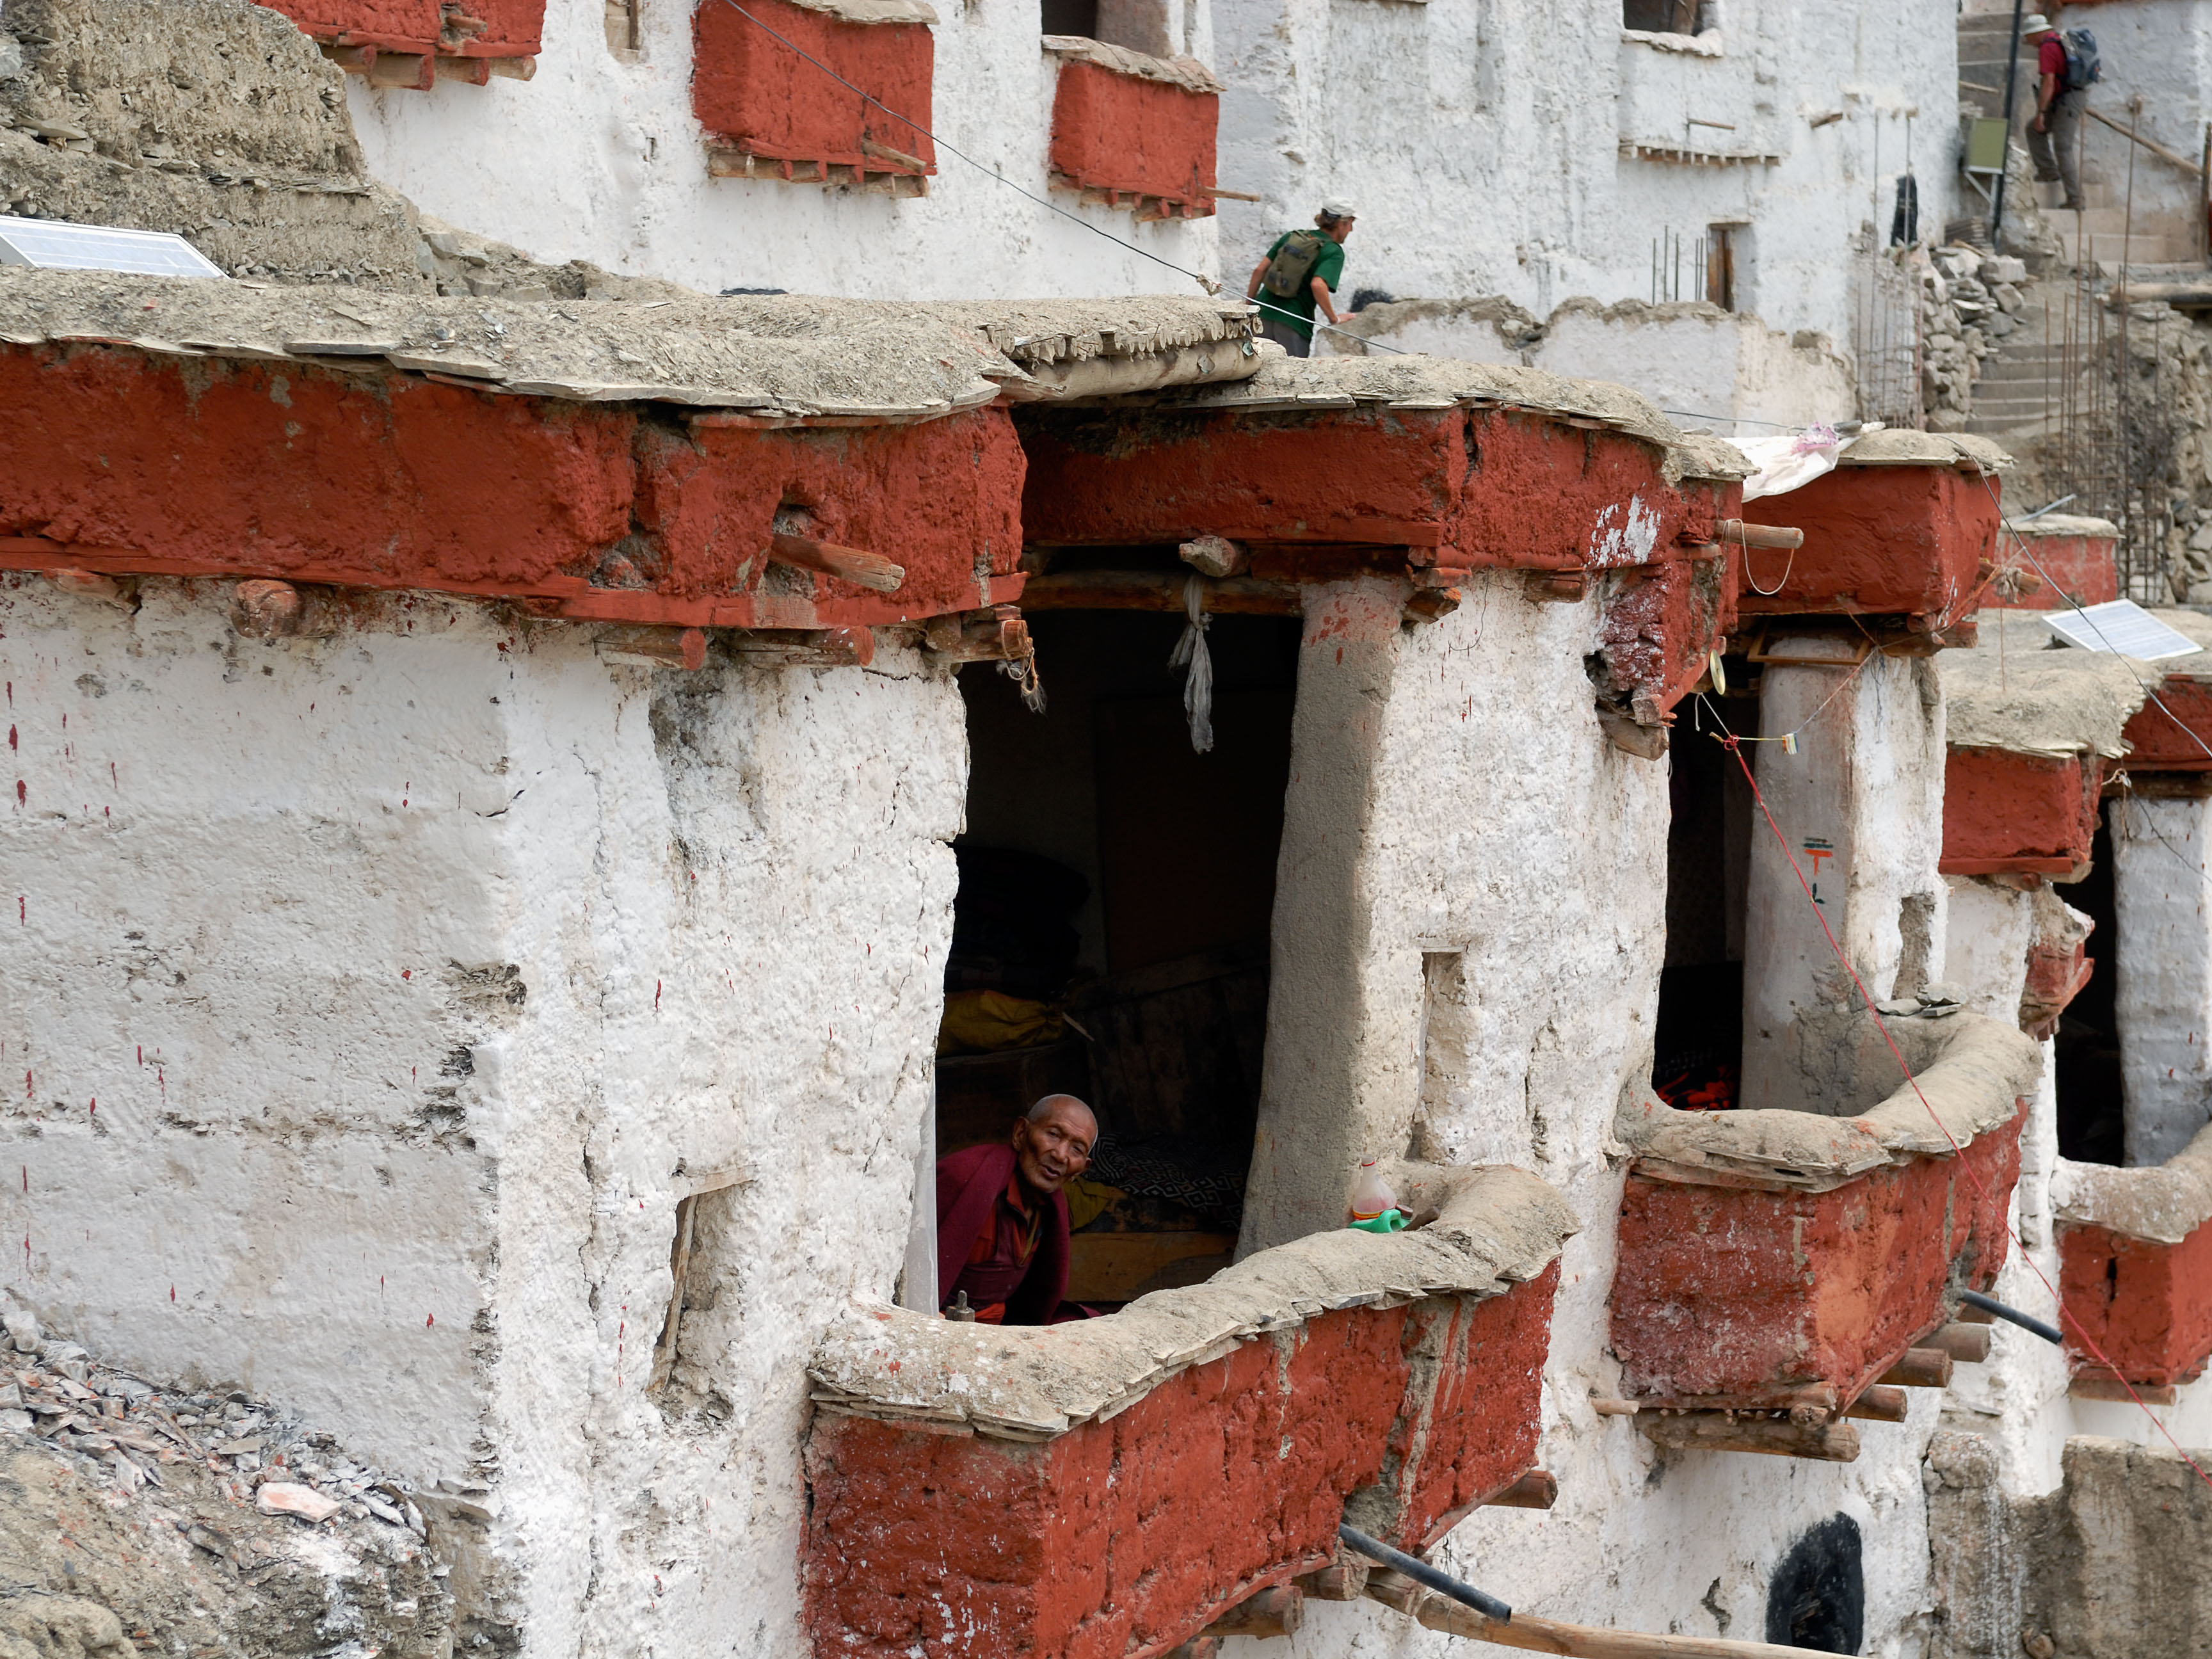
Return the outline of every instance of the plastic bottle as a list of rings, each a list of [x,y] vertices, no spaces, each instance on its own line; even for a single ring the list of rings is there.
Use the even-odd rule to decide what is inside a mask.
[[[1377,1160],[1370,1158],[1362,1162],[1352,1184],[1349,1202],[1353,1224],[1372,1222],[1385,1212],[1397,1207],[1397,1197],[1378,1170]]]

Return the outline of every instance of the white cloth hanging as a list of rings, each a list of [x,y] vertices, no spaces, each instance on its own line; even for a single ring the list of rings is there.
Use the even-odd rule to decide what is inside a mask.
[[[1205,579],[1194,572],[1187,580],[1184,594],[1188,624],[1169,660],[1170,667],[1188,666],[1182,702],[1188,719],[1193,750],[1200,753],[1211,752],[1214,741],[1211,719],[1213,675],[1206,634],[1211,620],[1202,611]]]

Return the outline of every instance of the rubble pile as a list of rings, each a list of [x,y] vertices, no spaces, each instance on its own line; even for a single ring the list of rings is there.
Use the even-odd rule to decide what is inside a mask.
[[[2031,278],[2021,258],[1989,254],[1965,244],[1952,244],[1935,250],[1917,264],[1923,341],[1923,393],[1930,431],[1964,431],[1972,408],[1972,388],[1983,362],[2017,328],[2027,305],[2025,289]]]
[[[341,1659],[452,1654],[457,1639],[449,1569],[433,1559],[425,1516],[403,1483],[347,1455],[332,1437],[242,1392],[165,1389],[98,1362],[78,1344],[47,1335],[29,1310],[7,1304],[0,1318],[0,1659],[82,1653],[108,1659],[141,1651],[189,1656],[325,1654]]]

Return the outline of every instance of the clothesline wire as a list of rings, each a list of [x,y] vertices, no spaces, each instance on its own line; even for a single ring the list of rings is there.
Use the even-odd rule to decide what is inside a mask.
[[[1846,974],[1910,1086],[1946,1140],[1987,1209],[1993,1213],[2003,1212],[1978,1169],[1964,1157],[1964,1148],[1929,1102],[1858,972],[1834,934],[1792,848],[1765,800],[1738,739],[1702,694],[1698,694],[1721,728],[1714,737],[1736,759],[1754,799],[1799,883],[1832,954]],[[2212,1477],[2181,1444],[2074,1315],[2018,1234],[2008,1231],[2023,1261],[2051,1297],[2061,1320],[2072,1330],[2084,1348],[2118,1381],[2122,1388],[2158,1430],[2160,1434],[2209,1488]]]
[[[738,0],[723,0],[731,9],[808,64],[859,96],[863,101],[929,140],[933,147],[951,155],[982,174],[1036,204],[1115,244],[1196,282],[1211,295],[1219,295],[1222,283],[1127,240],[1006,178],[1000,170],[965,154],[921,123],[890,107],[749,11]],[[1304,318],[1261,301],[1261,308],[1302,322],[1310,321],[1312,327],[1358,340],[1364,337],[1334,325]],[[1395,355],[1414,355],[1376,341],[1362,339],[1364,345]]]

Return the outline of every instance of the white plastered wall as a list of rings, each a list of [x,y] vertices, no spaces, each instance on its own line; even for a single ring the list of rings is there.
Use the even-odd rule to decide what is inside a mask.
[[[251,1385],[419,1483],[483,1489],[501,1620],[526,1623],[530,1653],[796,1650],[805,1354],[832,1310],[854,1292],[888,1298],[901,1267],[931,1077],[966,769],[962,711],[951,679],[890,648],[872,670],[659,672],[600,662],[581,629],[507,627],[487,610],[416,598],[331,641],[263,647],[237,640],[222,618],[222,587],[150,580],[136,617],[12,576],[0,588],[0,660],[22,792],[0,823],[15,906],[0,974],[0,1037],[16,1088],[0,1121],[12,1164],[0,1224],[25,1243],[0,1279],[56,1328],[139,1370]],[[712,1293],[665,1402],[644,1392],[669,1296],[676,1198],[691,1181],[740,1175],[691,1281]]]
[[[1929,660],[1873,654],[1854,667],[1851,651],[1839,635],[1796,639],[1777,635],[1766,645],[1772,657],[1840,656],[1837,666],[1768,664],[1760,692],[1761,738],[1794,734],[1795,754],[1778,741],[1762,741],[1755,763],[1759,788],[1790,843],[1786,850],[1762,823],[1755,823],[1747,901],[1742,1101],[1747,1105],[1787,1105],[1796,1095],[1793,1023],[1802,1010],[1855,1005],[1860,994],[1836,961],[1822,918],[1872,997],[1879,1000],[1944,977],[1946,886],[1936,872],[1942,834],[1945,718],[1941,687]],[[1899,971],[1917,956],[1923,969],[1918,983],[1899,985]],[[1817,916],[1808,903],[1807,884],[1822,908]]]
[[[1609,744],[1598,729],[1582,658],[1599,646],[1601,602],[1534,604],[1513,572],[1471,578],[1461,609],[1431,627],[1401,628],[1395,593],[1362,582],[1317,589],[1309,601],[1274,936],[1327,971],[1293,978],[1278,957],[1261,1144],[1248,1206],[1247,1247],[1336,1219],[1352,1159],[1416,1146],[1429,1158],[1517,1163],[1558,1185],[1583,1224],[1564,1254],[1547,1368],[1540,1465],[1558,1475],[1561,1497],[1553,1510],[1480,1510],[1455,1529],[1434,1559],[1519,1607],[1578,1622],[1762,1640],[1768,1577],[1792,1540],[1832,1514],[1851,1515],[1864,1534],[1868,1654],[1913,1654],[1924,1613],[1929,1552],[1919,1460],[1939,1414],[1935,1395],[1916,1392],[1907,1425],[1862,1424],[1863,1455],[1848,1467],[1729,1454],[1658,1454],[1627,1419],[1597,1416],[1589,1398],[1618,1392],[1618,1366],[1606,1349],[1624,1155],[1612,1131],[1622,1094],[1647,1089],[1664,939],[1669,763],[1641,761]],[[1310,1659],[1369,1653],[1447,1655],[1462,1645],[1373,1606],[1307,1603],[1304,1628],[1288,1641],[1226,1643],[1224,1659]],[[1456,955],[1457,989],[1437,994]]]
[[[1212,219],[1138,223],[1131,211],[1079,206],[1073,194],[1048,191],[1046,159],[1057,64],[1041,52],[1038,0],[943,0],[934,36],[933,130],[945,142],[927,198],[899,199],[846,189],[708,176],[704,134],[690,109],[693,6],[720,0],[640,0],[643,51],[622,59],[607,46],[602,0],[547,0],[543,53],[532,82],[495,79],[483,88],[448,81],[431,91],[374,89],[349,77],[352,117],[372,171],[437,217],[552,261],[582,258],[621,273],[662,277],[710,292],[741,286],[871,299],[992,298],[1200,292],[1195,282],[1086,228],[1091,225],[1186,270],[1212,274],[1216,234]],[[1212,46],[1206,0],[1170,7],[1187,52],[1204,61]],[[1073,220],[1021,195],[1004,180],[1052,202]]]
[[[2121,940],[2116,984],[2124,1096],[2126,1163],[2132,1166],[2160,1164],[2180,1150],[2212,1115],[2212,923],[2208,923],[2207,847],[2212,841],[2212,801],[2130,799],[2115,805],[2110,814],[2116,917]]]
[[[1307,222],[1324,195],[1349,195],[1360,212],[1347,252],[1345,292],[1375,286],[1401,299],[1504,295],[1541,317],[1570,296],[1650,300],[1654,242],[1670,233],[1689,247],[1715,223],[1748,227],[1740,236],[1737,305],[1786,333],[1811,328],[1847,349],[1853,310],[1853,240],[1871,220],[1887,238],[1895,179],[1905,161],[1907,109],[1924,230],[1937,234],[1954,203],[1956,46],[1953,11],[1905,0],[1814,8],[1784,0],[1718,0],[1719,27],[1682,50],[1625,36],[1613,0],[1568,9],[1534,0],[1215,0],[1216,68],[1231,88],[1222,102],[1221,182],[1266,196],[1262,204],[1223,204],[1223,265],[1240,281],[1276,232]],[[1707,155],[1771,155],[1774,161],[1688,164],[1621,156],[1623,142],[1689,147]],[[1735,128],[1686,127],[1691,116]]]
[[[1574,298],[1554,310],[1534,343],[1520,349],[1508,343],[1498,324],[1475,308],[1407,307],[1401,322],[1378,327],[1370,315],[1361,333],[1382,348],[1541,368],[1568,377],[1610,380],[1638,391],[1662,409],[1767,429],[1851,419],[1856,412],[1856,390],[1850,366],[1820,336],[1791,337],[1768,328],[1759,318],[1703,303],[1601,305]],[[1344,355],[1362,349],[1357,341],[1323,333],[1317,337],[1316,356]]]

